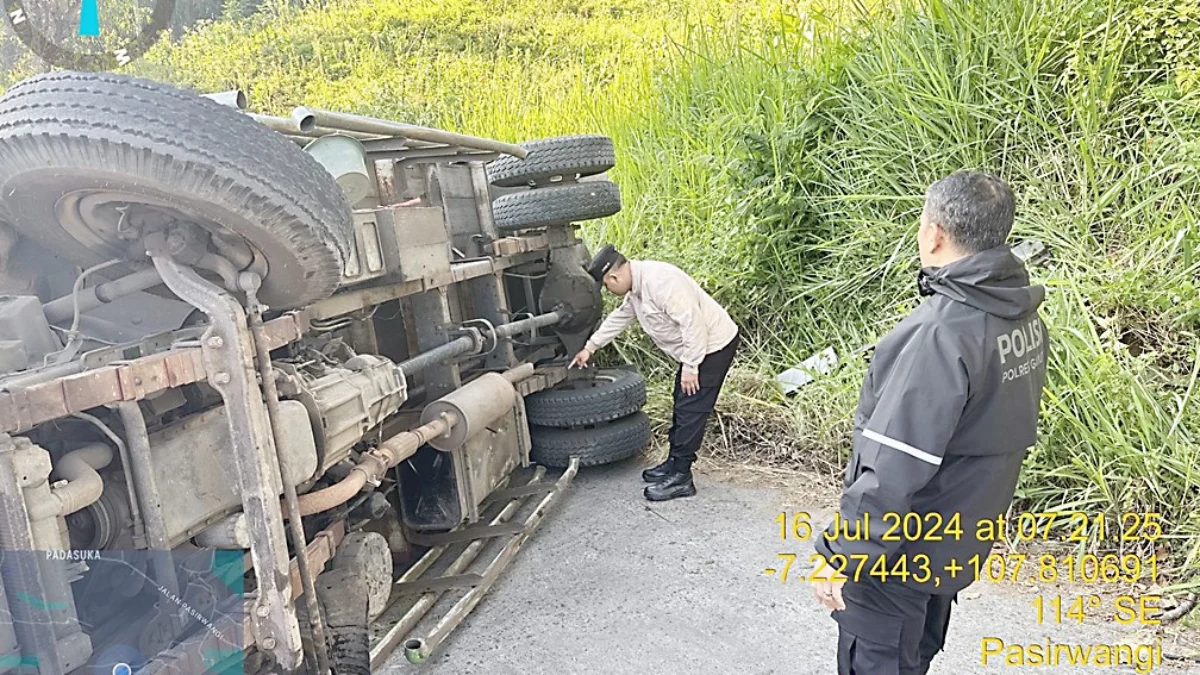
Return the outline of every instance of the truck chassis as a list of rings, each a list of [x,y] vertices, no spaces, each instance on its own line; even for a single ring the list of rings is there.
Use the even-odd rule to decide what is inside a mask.
[[[196,673],[214,671],[213,653],[234,649],[243,672],[368,673],[401,648],[411,663],[425,662],[482,598],[568,489],[581,466],[613,460],[613,454],[546,459],[557,478],[538,462],[538,423],[570,427],[583,438],[608,424],[642,425],[644,392],[614,391],[599,416],[593,406],[566,425],[530,417],[525,400],[581,385],[564,365],[600,319],[602,304],[575,221],[615,214],[620,195],[603,175],[613,164],[611,142],[599,136],[562,137],[522,145],[303,106],[280,118],[246,112],[242,92],[200,95],[153,82],[109,74],[55,73],[20,83],[0,99],[0,280],[0,617],[0,672]],[[214,552],[235,555],[243,591],[219,602],[198,591],[187,563]],[[109,554],[123,549],[144,554],[130,583],[97,580],[78,551]],[[150,616],[122,616],[123,603],[144,595],[155,598]],[[648,422],[621,453],[632,455],[648,441]],[[453,595],[459,596],[435,619],[428,615]],[[85,595],[109,620],[80,604]]]

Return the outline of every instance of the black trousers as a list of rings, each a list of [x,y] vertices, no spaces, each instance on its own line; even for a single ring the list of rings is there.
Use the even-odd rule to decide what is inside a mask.
[[[943,648],[947,632],[952,604],[958,596],[930,594],[912,589],[898,582],[886,583],[865,575],[859,582],[850,581],[842,588],[846,609],[831,613],[839,625],[838,654],[838,675],[926,675],[933,659]]]
[[[678,369],[675,381],[673,422],[668,434],[671,457],[676,467],[688,470],[696,459],[703,440],[707,420],[712,412],[741,340],[740,332],[723,348],[706,356],[699,367],[699,390],[690,396],[684,393],[681,386],[682,366]]]

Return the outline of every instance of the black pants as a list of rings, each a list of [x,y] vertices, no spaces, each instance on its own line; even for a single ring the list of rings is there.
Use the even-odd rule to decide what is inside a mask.
[[[684,393],[681,386],[682,366],[678,370],[675,381],[673,422],[668,434],[670,446],[670,455],[676,467],[688,470],[694,462],[703,440],[707,420],[713,410],[741,339],[739,332],[725,348],[708,354],[699,366],[699,390],[690,396]]]
[[[864,575],[859,583],[848,582],[842,591],[847,609],[832,614],[839,625],[838,656],[838,675],[926,675],[933,659],[943,648],[948,627],[952,604],[957,596],[929,594],[909,588],[898,582],[886,583]]]

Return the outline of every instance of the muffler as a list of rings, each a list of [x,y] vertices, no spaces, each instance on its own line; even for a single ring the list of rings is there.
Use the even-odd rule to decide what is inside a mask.
[[[460,448],[471,438],[509,413],[515,406],[518,394],[513,384],[531,375],[535,372],[533,365],[528,363],[503,373],[487,373],[445,396],[427,405],[422,412],[421,423],[428,423],[451,414],[456,421],[447,434],[429,439],[428,444],[439,451],[451,452]]]

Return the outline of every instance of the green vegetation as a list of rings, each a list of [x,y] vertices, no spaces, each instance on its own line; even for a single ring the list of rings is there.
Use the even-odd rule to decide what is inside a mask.
[[[165,43],[136,67],[140,73],[210,91],[245,86],[257,110],[277,113],[302,103],[426,123],[515,141],[566,133],[604,132],[618,143],[624,213],[585,229],[591,242],[613,241],[632,254],[670,260],[692,272],[727,305],[750,337],[744,366],[721,405],[724,414],[710,444],[717,452],[731,440],[748,442],[763,461],[835,471],[848,448],[849,419],[866,364],[853,354],[885,332],[915,304],[915,226],[927,184],[964,166],[996,171],[1012,183],[1020,197],[1016,237],[1044,240],[1053,258],[1032,271],[1050,290],[1043,314],[1051,328],[1053,353],[1040,442],[1031,455],[1020,490],[1023,509],[1106,512],[1114,524],[1127,512],[1162,511],[1176,580],[1200,565],[1200,391],[1200,299],[1196,292],[1200,214],[1200,8],[1168,0],[917,0],[798,13],[792,3],[698,0],[685,11],[667,0],[514,0],[510,3],[335,0],[301,9],[274,2],[246,21],[203,24],[176,43]],[[764,381],[774,373],[829,345],[846,365],[784,402]],[[667,376],[666,366],[642,338],[633,333],[618,344],[620,356]],[[661,394],[652,406],[662,420],[667,406]]]

